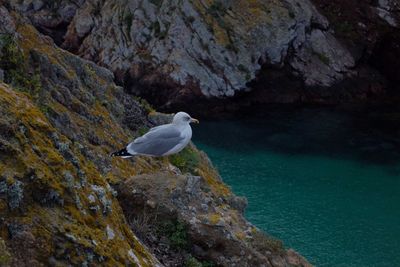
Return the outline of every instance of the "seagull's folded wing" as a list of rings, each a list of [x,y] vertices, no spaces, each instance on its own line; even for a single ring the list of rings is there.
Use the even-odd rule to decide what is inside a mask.
[[[138,154],[156,156],[161,156],[163,155],[185,140],[180,131],[173,125],[169,124],[168,125],[164,125],[153,128],[146,134],[136,139],[131,143],[127,147],[128,152],[133,155]]]

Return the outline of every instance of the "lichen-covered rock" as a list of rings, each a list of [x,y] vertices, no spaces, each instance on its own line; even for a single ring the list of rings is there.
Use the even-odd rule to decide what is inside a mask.
[[[159,265],[158,261],[135,236],[129,227],[109,182],[119,180],[122,173],[135,173],[134,167],[126,162],[116,163],[118,167],[112,168],[110,159],[104,160],[109,152],[128,140],[129,128],[122,128],[124,117],[124,105],[136,106],[141,123],[129,125],[132,130],[146,123],[145,112],[135,100],[126,100],[121,88],[115,86],[111,73],[58,48],[47,38],[42,36],[22,18],[10,14],[3,6],[0,11],[3,15],[0,19],[0,64],[5,73],[5,81],[9,84],[0,83],[0,170],[0,211],[1,265],[6,262],[11,266],[80,265],[124,266],[129,265],[154,266]],[[89,195],[100,208],[100,212],[93,212],[90,208]],[[15,26],[14,32],[7,27],[11,24]],[[111,101],[104,104],[107,98]],[[92,140],[95,135],[96,143]]]
[[[329,23],[314,7],[309,0],[261,1],[157,1],[142,0],[138,1],[127,1],[119,0],[107,1],[104,5],[89,0],[75,4],[76,11],[69,25],[62,46],[84,57],[107,67],[115,73],[117,80],[126,84],[131,91],[149,96],[158,91],[157,98],[168,95],[162,104],[176,101],[180,98],[188,98],[198,95],[221,97],[235,95],[236,92],[249,90],[247,83],[255,78],[262,65],[281,67],[288,63],[297,75],[301,76],[308,86],[329,86],[351,75],[354,62],[349,52],[339,44],[328,29]],[[70,1],[64,1],[60,4],[54,4],[54,11],[43,5],[38,12],[32,5],[27,7],[16,2],[12,3],[16,8],[25,10],[38,28],[43,27],[37,16],[54,13],[56,26],[66,19],[60,13]]]
[[[9,263],[11,259],[11,255],[7,248],[7,247],[3,239],[0,238],[0,266],[7,266]]]
[[[212,262],[219,266],[311,266],[308,262],[292,250],[285,250],[281,242],[265,235],[258,229],[245,220],[243,216],[245,201],[235,196],[231,192],[221,181],[218,175],[213,169],[206,156],[202,154],[195,165],[182,174],[173,174],[166,170],[155,173],[142,174],[128,179],[119,186],[119,199],[124,210],[128,217],[133,230],[166,266],[182,266],[196,260],[201,267],[201,262]],[[166,247],[162,251],[159,247]],[[148,205],[153,202],[153,206]],[[139,226],[144,224],[148,226]]]
[[[15,209],[19,207],[22,201],[23,197],[23,183],[18,180],[14,180],[9,186],[8,184],[7,193],[7,199],[8,205],[11,210]]]

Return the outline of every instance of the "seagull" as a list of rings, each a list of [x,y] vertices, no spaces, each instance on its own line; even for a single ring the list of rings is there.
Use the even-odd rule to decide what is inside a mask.
[[[159,157],[178,153],[185,147],[187,146],[191,139],[192,135],[192,131],[190,123],[199,123],[199,120],[193,118],[188,114],[184,112],[179,112],[173,116],[172,123],[166,124],[151,128],[147,133],[142,136],[137,138],[132,142],[128,144],[125,148],[111,154],[111,157],[116,157],[129,158],[137,155],[141,155]]]

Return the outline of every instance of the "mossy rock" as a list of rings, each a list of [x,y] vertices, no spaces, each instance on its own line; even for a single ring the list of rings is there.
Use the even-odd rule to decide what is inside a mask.
[[[179,168],[183,173],[189,172],[195,174],[196,174],[196,169],[199,165],[200,161],[200,157],[198,151],[197,151],[193,148],[189,146],[185,148],[179,153],[171,156],[169,158],[170,163]]]
[[[10,263],[11,259],[11,255],[7,248],[7,247],[3,239],[0,238],[0,266],[6,266]]]
[[[159,223],[158,227],[158,231],[159,235],[167,237],[169,241],[171,246],[176,249],[184,250],[188,249],[189,242],[188,229],[186,225],[182,222],[176,219],[172,220],[169,220]]]
[[[27,92],[33,96],[37,96],[37,95],[41,89],[41,84],[40,77],[37,71],[35,70],[32,71],[28,66],[26,57],[25,57],[14,38],[11,34],[1,36],[0,41],[2,47],[1,50],[0,64],[0,68],[4,70],[4,81],[9,84],[22,91]]]

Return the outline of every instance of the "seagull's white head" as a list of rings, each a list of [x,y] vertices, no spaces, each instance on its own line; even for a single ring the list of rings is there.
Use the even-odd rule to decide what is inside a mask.
[[[172,123],[175,124],[184,124],[195,123],[199,123],[199,121],[198,120],[193,118],[188,114],[184,112],[179,112],[174,115]]]

